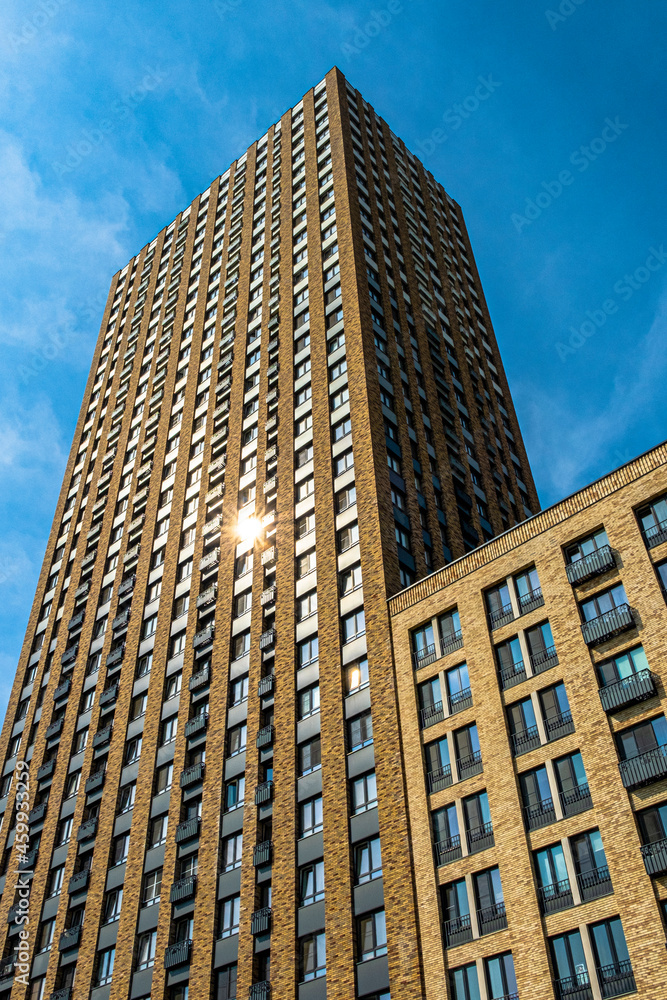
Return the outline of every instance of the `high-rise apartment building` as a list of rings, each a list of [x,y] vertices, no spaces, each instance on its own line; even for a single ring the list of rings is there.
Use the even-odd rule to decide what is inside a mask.
[[[1,999],[187,1000],[272,997],[276,1000],[400,1000],[447,995],[446,976],[423,949],[433,899],[423,900],[408,798],[421,771],[419,739],[406,757],[387,599],[535,514],[539,506],[461,212],[442,188],[335,68],[113,279],[0,744]]]

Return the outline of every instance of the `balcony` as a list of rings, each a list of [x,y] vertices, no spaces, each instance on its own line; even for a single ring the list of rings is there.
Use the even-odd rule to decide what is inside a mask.
[[[527,753],[540,746],[540,738],[537,726],[533,726],[512,734],[513,753],[515,757]]]
[[[495,845],[492,821],[478,827],[467,830],[466,835],[469,853],[478,853]]]
[[[18,863],[18,870],[24,872],[33,870],[39,851],[39,847],[35,847],[28,852],[24,854],[22,858]]]
[[[524,681],[527,677],[525,666],[523,661],[517,661],[510,664],[501,664],[498,671],[501,683],[502,689],[505,690]]]
[[[623,784],[626,789],[634,789],[651,783],[667,776],[667,745],[663,745],[651,750],[621,762],[619,766]]]
[[[592,800],[589,787],[587,783],[566,790],[559,793],[561,805],[565,816],[567,817],[578,814],[592,808]]]
[[[605,686],[598,691],[604,712],[610,713],[630,705],[641,702],[657,695],[657,677],[650,670],[646,669],[638,672],[615,683]]]
[[[643,534],[647,548],[651,549],[667,541],[667,521],[663,521],[643,531]]]
[[[620,962],[614,965],[596,968],[601,995],[604,1000],[637,991],[636,985],[631,964],[629,960]]]
[[[504,902],[496,902],[490,906],[482,909],[477,909],[477,917],[480,936],[491,933],[507,928],[507,920],[505,906]]]
[[[108,744],[110,741],[113,730],[113,723],[111,723],[97,731],[93,738],[93,748],[98,749]]]
[[[170,902],[172,903],[184,901],[193,898],[196,890],[197,876],[192,875],[179,880],[172,884],[170,891]]]
[[[100,769],[99,771],[95,772],[86,780],[85,789],[86,794],[90,794],[97,791],[103,787],[105,779],[105,769]]]
[[[85,608],[76,614],[69,620],[67,628],[68,628],[68,631],[73,631],[81,626],[84,620],[85,616]]]
[[[53,695],[53,700],[58,701],[68,696],[71,689],[71,681],[68,677],[67,679],[59,684],[56,688]]]
[[[530,661],[533,673],[537,675],[549,669],[558,664],[558,656],[555,645],[530,655]]]
[[[576,731],[572,717],[571,712],[567,711],[545,720],[545,726],[547,734],[547,739],[551,742]]]
[[[667,838],[653,843],[646,844],[641,847],[641,851],[647,873],[652,876],[667,873]]]
[[[274,603],[276,599],[277,591],[277,587],[274,585],[263,591],[260,598],[260,602],[261,606],[265,606]]]
[[[258,805],[266,803],[272,800],[273,794],[273,781],[266,781],[256,786],[255,793],[255,804]]]
[[[90,869],[84,868],[70,878],[68,885],[68,894],[74,894],[83,891],[88,887],[90,875]]]
[[[52,776],[54,772],[56,764],[56,759],[55,757],[43,763],[37,770],[37,777],[39,781],[44,780]]]
[[[584,902],[602,897],[613,893],[613,888],[609,871],[608,866],[605,865],[598,868],[577,874],[577,882],[582,900]]]
[[[78,946],[80,940],[82,929],[82,925],[76,925],[64,930],[60,937],[59,941],[58,950],[61,952]]]
[[[124,654],[124,643],[121,643],[109,652],[106,659],[106,666],[109,668],[121,662]]]
[[[200,762],[183,770],[180,776],[180,787],[183,788],[189,787],[202,781],[205,773],[205,763]]]
[[[427,782],[429,794],[433,794],[452,785],[452,773],[450,764],[427,772]]]
[[[474,751],[473,753],[464,757],[457,759],[457,767],[460,781],[482,772],[483,766],[481,751]]]
[[[518,597],[519,609],[520,615],[525,615],[541,606],[545,603],[541,588],[537,588],[524,595]]]
[[[273,743],[274,735],[274,727],[270,725],[264,727],[258,731],[256,739],[256,747],[259,749],[269,746]]]
[[[220,549],[215,549],[215,550],[202,557],[199,564],[199,568],[201,572],[204,572],[214,568],[218,565],[220,557]]]
[[[436,842],[434,846],[437,866],[442,866],[460,858],[462,854],[460,835],[456,835],[442,842]]]
[[[420,714],[421,728],[424,729],[436,724],[444,720],[444,712],[443,703],[439,701],[420,710]]]
[[[509,603],[493,611],[488,611],[488,618],[491,629],[493,630],[497,629],[514,620],[514,613],[512,604]]]
[[[190,959],[192,944],[192,940],[189,939],[176,942],[165,949],[164,956],[164,968],[168,970],[189,963]]]
[[[69,986],[55,990],[49,996],[49,1000],[72,1000],[73,991],[73,987]]]
[[[98,823],[98,817],[94,817],[79,825],[77,833],[77,842],[81,843],[82,842],[91,839],[96,835]]]
[[[44,801],[30,810],[29,815],[29,823],[30,825],[38,823],[44,819],[46,813],[48,802]]]
[[[117,700],[119,689],[119,683],[116,681],[103,691],[100,697],[99,702],[100,708],[106,707],[111,705]]]
[[[272,841],[265,841],[256,845],[255,846],[253,852],[253,866],[257,867],[269,864],[271,859],[272,845]]]
[[[458,630],[446,635],[440,634],[440,640],[443,657],[463,646],[463,640],[462,631]]]
[[[271,984],[267,981],[263,981],[251,985],[249,989],[248,1000],[270,1000],[271,994]]]
[[[525,820],[529,830],[535,830],[555,822],[556,816],[553,798],[549,797],[535,804],[524,807]]]
[[[217,582],[204,589],[197,597],[196,602],[196,607],[199,609],[207,606],[215,602],[217,593]]]
[[[458,692],[449,695],[449,700],[450,714],[456,714],[472,706],[472,695],[470,687],[468,687]]]
[[[202,649],[212,643],[215,633],[215,629],[214,625],[210,625],[195,634],[192,641],[193,648],[197,650]]]
[[[567,565],[566,572],[568,581],[573,585],[581,583],[596,576],[607,572],[616,566],[614,555],[609,545],[605,545],[580,559]]]
[[[602,643],[615,636],[635,627],[634,617],[631,608],[626,604],[622,604],[600,616],[581,624],[583,638],[587,645],[596,645]]]
[[[15,967],[16,956],[12,954],[4,959],[0,960],[0,980],[3,980],[13,975]]]
[[[266,650],[271,648],[274,646],[277,636],[277,631],[272,627],[261,634],[259,640],[259,646],[260,650]]]
[[[46,730],[45,734],[47,739],[51,739],[59,736],[62,730],[64,721],[62,717],[50,723]]]
[[[256,935],[268,932],[270,928],[271,922],[272,911],[270,907],[265,907],[254,912],[251,917],[251,934]]]
[[[593,993],[590,983],[588,972],[582,969],[575,976],[564,978],[559,980],[555,980],[555,990],[558,1000],[593,1000]]]
[[[447,948],[454,947],[472,940],[472,932],[471,919],[469,913],[443,922],[445,945]]]
[[[546,886],[540,887],[539,894],[541,909],[544,914],[550,914],[574,906],[574,901],[569,880],[565,879]]]
[[[207,665],[203,669],[192,675],[189,681],[189,690],[192,692],[206,685],[210,679],[210,669]]]
[[[428,665],[438,659],[439,657],[435,644],[430,644],[415,652],[413,652],[413,659],[415,670]]]
[[[118,593],[118,597],[120,598],[132,592],[136,580],[136,576],[137,575],[133,574],[128,577],[124,579],[119,588]]]
[[[199,836],[200,831],[201,821],[199,817],[195,816],[181,822],[177,827],[175,833],[175,843],[180,844],[186,842]]]
[[[206,730],[209,716],[206,712],[192,717],[185,725],[185,734],[186,738],[191,738],[205,732]]]
[[[258,684],[258,697],[264,697],[273,693],[275,682],[275,675],[271,673],[261,678]]]

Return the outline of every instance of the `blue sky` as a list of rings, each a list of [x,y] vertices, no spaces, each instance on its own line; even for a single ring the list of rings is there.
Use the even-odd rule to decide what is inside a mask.
[[[0,706],[4,710],[36,584],[111,276],[336,63],[463,207],[543,506],[553,502],[667,437],[665,430],[667,355],[667,247],[664,59],[667,7],[652,0],[630,6],[623,0],[517,0],[508,5],[482,0],[378,0],[375,4],[305,0],[118,0],[113,4],[91,4],[76,0],[3,0],[0,17]]]

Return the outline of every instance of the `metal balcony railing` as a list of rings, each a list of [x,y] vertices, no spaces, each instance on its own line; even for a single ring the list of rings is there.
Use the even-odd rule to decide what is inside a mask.
[[[444,922],[444,935],[446,948],[452,947],[472,940],[473,935],[472,932],[471,919],[469,914],[465,914],[451,919]]]
[[[60,734],[62,730],[64,721],[62,717],[50,723],[46,730],[45,734],[47,739],[51,739],[54,738]]]
[[[206,713],[201,713],[188,720],[185,726],[185,737],[190,738],[203,733],[206,731],[209,715]]]
[[[541,606],[545,603],[543,594],[541,588],[536,589],[518,597],[520,614],[524,615]]]
[[[500,664],[499,669],[499,674],[501,685],[504,690],[524,681],[527,677],[525,666],[523,660],[507,664]]]
[[[572,816],[592,808],[592,800],[589,785],[585,783],[559,793],[561,805],[565,816]]]
[[[30,810],[29,815],[29,824],[36,824],[42,821],[46,813],[48,802],[44,801]]]
[[[544,914],[550,914],[570,907],[574,905],[574,901],[570,884],[569,879],[565,879],[539,888],[539,894],[541,909]]]
[[[433,794],[452,785],[452,773],[450,765],[445,765],[428,772],[427,773],[427,781],[429,794]]]
[[[462,647],[463,645],[463,640],[462,631],[458,630],[448,634],[444,634],[440,633],[440,641],[443,656]]]
[[[641,851],[647,873],[650,875],[657,875],[667,873],[667,838],[659,841],[641,846]]]
[[[599,644],[623,632],[635,627],[634,617],[631,608],[626,604],[622,604],[591,620],[582,623],[581,627],[584,640],[588,646]]]
[[[270,725],[264,727],[258,731],[256,739],[256,747],[259,749],[270,745],[273,743],[274,735],[274,727]]]
[[[179,880],[172,884],[170,891],[170,903],[178,902],[193,898],[196,890],[197,876],[192,875]]]
[[[558,657],[555,645],[551,646],[534,654],[530,654],[530,662],[534,674],[539,674],[558,664]]]
[[[540,738],[537,726],[531,726],[521,731],[512,734],[512,740],[514,755],[518,756],[528,752],[540,746]]]
[[[582,900],[584,902],[604,896],[612,893],[613,891],[609,870],[607,864],[597,868],[577,874],[577,882]]]
[[[646,669],[603,687],[598,691],[604,712],[612,712],[629,705],[646,700],[657,694],[657,677],[650,670]]]
[[[97,749],[109,743],[113,730],[113,724],[111,723],[99,730],[93,737],[93,748]]]
[[[589,973],[583,970],[578,972],[575,976],[563,978],[554,981],[556,997],[560,1000],[593,1000],[593,992],[590,984]]]
[[[634,789],[651,783],[667,776],[667,743],[654,749],[620,762],[619,766],[623,784],[626,789]]]
[[[457,759],[457,768],[460,781],[482,772],[483,766],[481,751],[475,751],[471,754]]]
[[[556,815],[553,800],[550,796],[538,803],[523,807],[527,826],[531,830],[537,829],[556,821]]]
[[[84,868],[70,878],[68,885],[68,893],[72,894],[83,891],[88,886],[90,875],[90,869]]]
[[[41,765],[37,770],[37,777],[39,781],[44,780],[52,776],[56,765],[56,758],[52,758]]]
[[[572,712],[566,711],[545,720],[545,725],[548,740],[553,741],[562,737],[575,731],[575,728],[571,713]]]
[[[64,930],[59,940],[58,950],[61,952],[78,946],[82,931],[82,925],[77,925]]]
[[[271,673],[261,678],[258,684],[258,697],[264,697],[272,693],[273,693],[275,681],[275,674]]]
[[[255,845],[253,852],[253,866],[257,867],[268,864],[271,858],[272,842],[269,840]]]
[[[205,769],[205,765],[202,761],[183,770],[180,776],[180,787],[182,788],[189,787],[203,780]]]
[[[574,585],[611,570],[616,566],[614,555],[609,545],[605,545],[585,556],[581,559],[566,565],[566,573],[569,582]]]
[[[458,692],[453,693],[449,695],[449,700],[450,714],[456,714],[472,706],[472,697],[471,688],[467,687]]]
[[[265,907],[254,912],[251,917],[251,934],[256,935],[267,932],[269,930],[271,922],[272,911],[270,907]]]
[[[630,960],[626,960],[609,966],[600,967],[596,968],[601,994],[604,1000],[636,991],[636,985]]]
[[[91,839],[95,836],[97,831],[98,819],[97,817],[93,817],[80,825],[77,832],[77,842],[81,843],[82,842]]]
[[[507,927],[507,920],[505,906],[504,902],[497,902],[488,907],[477,910],[477,918],[479,931],[480,935],[496,932]]]
[[[488,618],[491,629],[494,630],[514,620],[514,613],[512,604],[510,603],[488,612]]]
[[[175,830],[175,840],[177,844],[181,844],[198,836],[200,832],[201,819],[196,816],[180,822]]]
[[[68,696],[71,688],[71,680],[72,679],[68,678],[59,684],[55,689],[53,697],[54,701],[58,701],[67,696]]]
[[[105,770],[100,770],[91,775],[87,780],[85,784],[85,791],[87,795],[101,789],[105,780]]]
[[[478,853],[489,848],[494,846],[494,835],[492,821],[478,827],[472,828],[466,831],[466,836],[469,853]]]
[[[415,670],[430,664],[439,658],[435,644],[430,644],[413,653],[413,659]]]
[[[192,944],[192,940],[188,939],[183,941],[179,941],[166,947],[164,954],[164,969],[171,969],[188,963],[190,959]]]
[[[462,854],[460,835],[456,835],[443,841],[435,843],[436,862],[438,866],[442,866],[460,858]]]
[[[267,981],[263,981],[251,985],[249,989],[248,1000],[270,1000],[271,994],[271,984]]]
[[[421,728],[427,728],[444,720],[444,712],[443,703],[439,701],[420,710]]]
[[[644,530],[643,533],[647,548],[652,549],[667,540],[667,521],[658,522],[658,523],[650,528]]]
[[[210,670],[209,666],[207,666],[191,676],[189,683],[189,690],[194,691],[204,686],[209,682],[210,676]]]
[[[266,781],[256,786],[255,793],[255,804],[259,805],[271,801],[273,794],[273,781]]]

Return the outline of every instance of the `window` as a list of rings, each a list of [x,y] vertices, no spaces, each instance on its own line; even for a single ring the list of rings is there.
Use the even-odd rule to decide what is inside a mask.
[[[643,646],[639,645],[611,659],[598,664],[597,669],[602,686],[606,687],[626,680],[645,670],[649,671],[649,666]]]
[[[129,740],[126,745],[125,760],[125,764],[129,764],[138,760],[141,754],[142,742],[142,737],[136,737],[136,738]]]
[[[148,843],[149,848],[153,848],[166,843],[168,822],[168,815],[164,814],[152,819],[150,825]]]
[[[501,929],[507,925],[500,875],[498,866],[485,871],[476,873],[473,877],[473,882],[477,912],[479,931],[481,935]]]
[[[225,790],[225,810],[229,811],[238,807],[244,804],[245,780],[244,774],[235,779],[226,783]]]
[[[570,839],[571,850],[581,897],[584,902],[612,892],[611,880],[601,836],[598,828]]]
[[[301,579],[316,569],[316,550],[312,548],[312,550],[297,557],[296,564],[296,573],[297,579]]]
[[[490,623],[492,628],[496,628],[508,621],[512,620],[513,614],[509,590],[506,581],[501,584],[485,592],[485,601]]]
[[[319,735],[306,743],[299,745],[298,749],[299,757],[299,773],[302,775],[310,773],[321,766],[321,741]]]
[[[142,640],[154,634],[157,626],[157,613],[144,620],[142,628]]]
[[[76,734],[74,742],[73,753],[80,753],[85,749],[88,739],[88,728],[80,731]],[[12,756],[13,754],[8,755]]]
[[[411,552],[411,541],[409,533],[402,527],[395,523],[395,537],[398,545],[408,552]]]
[[[546,768],[542,766],[532,770],[522,773],[519,777],[526,820],[530,829],[535,829],[552,822],[556,819],[552,795]]]
[[[129,833],[126,833],[119,836],[114,839],[112,847],[112,866],[119,865],[127,861],[130,837]]]
[[[385,915],[385,910],[379,910],[373,913],[365,915],[357,920],[358,961],[365,961],[387,954],[387,945]]]
[[[593,597],[583,602],[579,606],[584,622],[589,622],[607,613],[628,603],[624,588],[621,583],[605,591],[597,594]]]
[[[348,666],[346,672],[347,692],[348,694],[368,686],[369,682],[368,660],[364,658]]]
[[[314,477],[310,476],[297,484],[295,492],[296,492],[296,501],[298,502],[303,500],[310,496],[314,493]]]
[[[332,436],[333,442],[338,442],[348,435],[352,433],[351,419],[348,417],[338,423],[333,427]]]
[[[452,784],[452,776],[449,752],[449,745],[446,736],[425,745],[424,750],[425,755],[428,790],[431,793],[438,791]]]
[[[171,640],[170,653],[170,657],[174,657],[184,652],[187,644],[187,634],[185,630],[173,636]]]
[[[484,963],[487,982],[487,992],[488,1000],[501,1000],[513,995],[518,996],[518,989],[516,980],[512,955],[508,952],[504,954],[485,959]]]
[[[637,514],[644,537],[649,548],[653,547],[665,540],[665,533],[667,529],[667,495],[663,495],[639,510]]]
[[[525,679],[527,675],[520,642],[518,637],[513,637],[495,647],[499,674],[502,687],[507,688]]]
[[[625,982],[625,993],[634,983],[628,975],[631,971],[631,965],[620,917],[615,917],[590,926],[590,931],[592,944],[601,988],[602,996],[612,996],[619,993],[619,977],[623,974],[628,977]]]
[[[123,891],[122,887],[109,891],[106,895],[104,903],[103,918],[103,923],[105,924],[113,922],[119,919],[122,907]]]
[[[253,552],[248,552],[238,557],[236,561],[235,570],[235,578],[238,579],[253,570]]]
[[[64,845],[70,841],[73,823],[72,817],[61,820],[61,821],[58,827],[56,842],[57,846]]]
[[[540,739],[532,699],[528,697],[509,706],[507,710],[507,714],[513,746],[514,754],[518,755],[529,751],[540,745]]]
[[[303,667],[313,662],[318,659],[318,637],[314,636],[301,642],[297,645],[297,664],[299,668]]]
[[[526,631],[526,637],[530,654],[530,660],[534,673],[538,673],[554,665],[558,662],[550,624],[548,621]]]
[[[230,682],[230,705],[236,705],[241,704],[248,700],[248,691],[249,679],[247,674],[242,677]]]
[[[165,684],[164,697],[166,701],[176,696],[181,691],[182,677],[182,672],[178,672],[170,675],[166,680]]]
[[[222,846],[223,870],[228,871],[240,867],[242,859],[242,846],[243,838],[241,832],[228,837],[224,840]]]
[[[297,601],[297,621],[303,621],[317,612],[317,591],[313,590]]]
[[[188,613],[190,600],[189,593],[176,599],[173,610],[173,619],[176,619]]]
[[[163,722],[162,727],[162,740],[161,745],[165,745],[175,741],[178,727],[178,716],[173,716]]]
[[[137,670],[137,678],[145,676],[149,674],[152,666],[153,655],[152,652],[142,656],[139,660]]]
[[[236,636],[233,641],[233,659],[239,659],[250,652],[250,632],[249,630]]]
[[[188,578],[192,575],[193,569],[193,560],[190,558],[179,564],[178,571],[178,580],[182,581]]]
[[[320,698],[319,685],[316,684],[299,692],[299,719],[303,719],[320,711]]]
[[[245,750],[246,746],[247,730],[247,725],[244,723],[231,728],[228,733],[228,755],[233,756],[238,754]]]
[[[60,894],[64,880],[65,866],[61,865],[59,867],[52,869],[49,876],[48,891],[48,897],[59,895]]]
[[[365,616],[363,607],[346,616],[342,620],[342,640],[344,644],[352,641],[365,633]]]
[[[347,746],[348,752],[352,752],[370,744],[373,742],[373,731],[371,710],[367,710],[359,715],[350,719],[347,726],[348,730],[348,737]]]
[[[375,771],[371,771],[366,774],[358,778],[351,781],[352,814],[355,815],[377,806],[377,792]]]
[[[309,413],[298,421],[296,422],[295,427],[295,437],[297,437],[304,433],[312,427],[312,414]]]
[[[473,963],[466,966],[450,971],[449,977],[452,1000],[479,1000],[480,995],[479,988],[479,984],[476,964]]]
[[[304,906],[309,905],[324,899],[324,862],[320,860],[305,866],[301,868],[299,874],[300,900],[299,905]]]
[[[592,803],[584,764],[580,753],[576,752],[554,761],[554,766],[563,810],[566,815],[574,814],[591,807]]]
[[[337,477],[342,475],[350,469],[354,467],[354,457],[353,450],[349,449],[334,460],[334,476]]]
[[[98,957],[96,983],[98,986],[105,985],[111,982],[112,978],[115,958],[115,947],[111,947],[100,952]]]
[[[168,764],[158,769],[157,773],[155,794],[160,794],[170,789],[171,789],[173,780],[173,764]]]
[[[482,792],[466,797],[463,801],[463,810],[466,827],[466,832],[471,853],[493,845],[493,838],[492,825],[487,793]]]
[[[146,907],[154,904],[160,901],[160,897],[162,880],[162,867],[145,875],[143,880],[142,897],[142,906]]]
[[[299,976],[300,982],[306,982],[326,975],[326,960],[325,933],[322,932],[299,939]]]
[[[139,970],[150,968],[154,965],[157,939],[157,931],[150,931],[139,936],[137,948],[137,960],[136,969]]]
[[[322,798],[321,795],[300,803],[300,834],[302,838],[321,831],[323,827]]]
[[[342,529],[338,533],[338,552],[344,552],[359,541],[359,536],[358,523],[354,521],[353,523]]]
[[[119,792],[117,814],[122,814],[132,809],[135,803],[136,789],[136,781],[130,784],[122,786]]]
[[[444,718],[439,676],[436,676],[418,685],[417,691],[420,709],[421,724],[423,729],[440,721]]]
[[[573,563],[582,560],[587,556],[605,546],[610,545],[605,531],[602,529],[594,534],[569,547],[565,551],[566,559],[568,563]]]
[[[237,965],[233,964],[225,967],[217,972],[217,991],[215,996],[215,1000],[234,1000],[237,996]],[[187,1000],[187,997],[182,999]]]
[[[223,900],[220,906],[220,915],[219,924],[220,928],[219,937],[224,938],[238,933],[240,921],[240,894]]]

